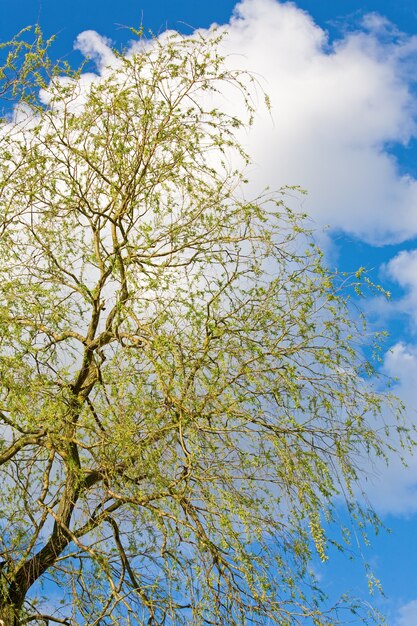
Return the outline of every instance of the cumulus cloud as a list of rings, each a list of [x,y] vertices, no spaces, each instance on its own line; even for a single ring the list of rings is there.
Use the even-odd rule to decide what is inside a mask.
[[[368,468],[368,478],[365,486],[367,494],[372,504],[379,513],[384,514],[410,515],[417,512],[417,457],[407,450],[403,450],[403,457],[407,464],[406,468],[397,455],[391,455],[387,466],[383,461],[376,460],[372,466]],[[390,377],[398,380],[392,392],[402,399],[407,409],[406,421],[409,425],[417,422],[417,390],[416,386],[417,374],[417,346],[399,342],[385,355],[384,366],[384,371]],[[395,444],[397,437],[393,430],[390,441]]]
[[[121,63],[112,50],[111,45],[111,40],[103,36],[92,30],[87,30],[79,34],[76,39],[74,45],[74,49],[78,50],[87,58],[93,61],[97,72],[83,72],[77,79],[77,95],[69,108],[74,109],[84,105],[86,99],[91,86],[106,75],[107,68],[114,68]],[[50,104],[52,93],[50,88],[40,90],[40,100],[45,104]],[[59,82],[64,85],[74,82],[72,78],[64,76],[54,80]],[[54,106],[62,106],[56,102]]]
[[[383,327],[386,323],[394,318],[405,321],[403,336],[409,340],[399,340],[385,353],[381,373],[393,382],[390,390],[404,405],[404,425],[410,428],[417,426],[417,345],[413,331],[409,335],[408,330],[417,331],[417,250],[402,251],[383,267],[385,276],[398,283],[404,290],[404,296],[388,301],[384,298],[374,298],[366,308],[369,314],[379,319],[379,325]],[[398,435],[394,427],[391,427],[390,443],[401,451],[401,457],[391,451],[388,455],[388,464],[381,458],[367,459],[361,466],[364,470],[361,485],[370,503],[380,515],[388,514],[407,517],[417,513],[417,455],[415,451],[400,448]],[[371,424],[375,428],[384,428],[384,424],[393,425],[393,419],[388,409]]]
[[[417,250],[406,251],[404,250],[397,255],[388,263],[386,268],[388,275],[399,283],[402,287],[406,288],[412,293],[412,297],[417,299]]]
[[[406,604],[401,607],[398,612],[398,618],[396,622],[396,626],[415,626],[417,623],[417,600],[414,600]]]
[[[231,66],[247,69],[255,74],[271,98],[272,112],[270,116],[261,106],[253,129],[242,137],[253,160],[250,175],[253,192],[259,192],[268,186],[273,189],[286,185],[300,185],[308,190],[309,195],[303,207],[319,225],[327,224],[354,234],[366,241],[378,244],[403,241],[417,235],[417,179],[400,173],[395,158],[388,152],[388,145],[405,145],[417,136],[417,101],[413,92],[417,66],[417,37],[408,37],[398,32],[387,20],[376,14],[367,15],[356,31],[348,32],[335,42],[330,43],[325,31],[316,24],[310,16],[295,5],[274,0],[243,0],[236,8],[229,25],[220,27],[229,31],[222,44]],[[398,461],[393,459],[388,468],[375,467],[374,478],[370,477],[371,500],[381,512],[410,513],[417,510],[417,461],[410,460],[410,467],[406,472]],[[416,406],[417,348],[398,343],[386,357],[386,371],[400,378],[396,391],[411,407]],[[78,35],[75,47],[96,62],[98,74],[86,73],[81,77],[80,86],[85,89],[118,62],[107,39],[91,30]],[[417,309],[417,252],[403,252],[389,263],[388,272],[408,290],[408,310]],[[233,94],[226,94],[235,115],[242,113],[240,100],[233,100]],[[130,52],[138,50],[137,43]]]
[[[310,192],[305,208],[319,224],[327,224],[355,234],[367,241],[378,244],[404,240],[417,234],[417,181],[410,176],[400,175],[395,159],[387,150],[387,145],[392,143],[407,144],[416,134],[416,104],[412,91],[412,68],[417,67],[417,38],[396,35],[389,30],[387,22],[375,15],[368,16],[361,30],[347,34],[340,40],[330,45],[326,34],[309,15],[292,4],[266,0],[243,0],[237,7],[230,23],[226,46],[227,52],[239,54],[231,56],[231,61],[251,70],[259,76],[271,98],[273,122],[266,116],[258,117],[254,132],[249,136],[248,147],[256,163],[257,185],[278,187],[284,184],[299,184]]]
[[[417,249],[413,249],[402,251],[381,267],[381,274],[384,282],[388,279],[397,284],[402,289],[402,294],[395,297],[388,301],[384,298],[376,298],[370,302],[368,308],[371,313],[379,319],[381,323],[385,325],[390,320],[394,319],[403,321],[403,329],[405,333],[414,339],[417,332]]]
[[[103,36],[92,30],[87,30],[79,34],[74,44],[74,48],[80,51],[85,56],[90,58],[96,62],[99,71],[103,71],[106,67],[116,63],[116,58],[111,48],[111,40]]]
[[[400,174],[398,164],[387,148],[393,144],[406,145],[416,136],[417,103],[414,92],[417,61],[417,38],[404,36],[384,18],[376,14],[367,15],[356,31],[345,33],[338,41],[330,43],[326,34],[309,15],[292,4],[266,0],[244,0],[236,8],[224,49],[232,55],[230,61],[254,72],[260,79],[272,101],[272,117],[258,115],[253,131],[246,140],[255,165],[252,171],[259,189],[265,186],[278,187],[284,184],[298,184],[307,189],[309,194],[303,207],[319,225],[328,224],[374,244],[396,243],[417,236],[417,181],[411,176]],[[371,502],[380,513],[407,515],[417,512],[417,459],[406,452],[407,469],[394,454],[387,466],[378,460],[368,467],[369,473],[366,489]],[[417,346],[397,343],[385,357],[384,370],[390,376],[399,378],[393,391],[406,403],[408,423],[416,423]],[[387,267],[388,274],[406,290],[405,298],[393,305],[394,309],[411,315],[417,320],[417,251],[401,252]]]
[[[269,0],[243,0],[236,7],[229,24],[220,28],[229,31],[222,48],[230,55],[229,64],[253,71],[271,97],[273,115],[259,114],[252,132],[243,138],[254,161],[251,173],[253,191],[261,191],[266,187],[276,189],[284,185],[299,185],[308,190],[309,195],[303,207],[319,225],[326,225],[352,233],[371,243],[399,242],[417,236],[417,182],[412,176],[401,174],[396,161],[387,148],[396,144],[405,145],[417,135],[417,106],[413,91],[417,65],[417,37],[407,37],[398,32],[386,19],[374,13],[366,16],[356,31],[347,33],[331,44],[325,31],[316,24],[310,15],[293,4]],[[93,31],[84,31],[76,40],[76,48],[95,61],[100,73],[107,65],[116,63],[109,41]],[[239,114],[240,102],[232,102],[235,114]]]

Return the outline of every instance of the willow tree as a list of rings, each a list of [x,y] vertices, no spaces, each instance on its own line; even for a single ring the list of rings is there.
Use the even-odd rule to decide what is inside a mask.
[[[350,316],[344,285],[327,270],[298,217],[284,206],[282,193],[248,201],[244,192],[244,173],[230,164],[247,161],[235,134],[246,124],[215,103],[232,88],[251,118],[250,80],[229,69],[219,54],[216,36],[188,38],[169,33],[160,40],[138,43],[129,55],[115,55],[111,66],[94,78],[51,67],[43,44],[14,49],[1,74],[18,107],[13,119],[4,119],[0,129],[0,429],[1,514],[0,623],[9,626],[30,623],[101,624],[258,624],[337,623],[340,604],[328,610],[308,570],[314,554],[326,560],[333,509],[340,493],[360,527],[369,515],[354,502],[364,458],[387,453],[389,445],[381,425],[388,399],[373,388],[360,353],[362,330]]]

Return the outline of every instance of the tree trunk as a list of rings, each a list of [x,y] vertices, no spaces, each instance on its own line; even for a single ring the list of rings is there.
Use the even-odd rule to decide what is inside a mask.
[[[19,626],[19,618],[18,613],[19,613],[18,609],[14,606],[5,604],[0,606],[0,626]]]

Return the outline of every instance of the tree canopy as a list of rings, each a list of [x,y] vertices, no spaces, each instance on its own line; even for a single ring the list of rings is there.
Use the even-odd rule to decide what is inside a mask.
[[[337,623],[342,608],[355,608],[348,601],[328,608],[309,569],[313,555],[326,560],[333,509],[342,498],[359,528],[374,516],[355,501],[366,458],[389,451],[389,425],[401,432],[401,409],[376,387],[362,352],[364,328],[348,306],[348,289],[361,280],[330,273],[300,216],[286,208],[284,192],[247,200],[245,186],[247,157],[236,137],[253,116],[253,78],[230,69],[218,50],[218,37],[182,37],[172,32],[151,41],[140,39],[130,54],[117,54],[101,76],[84,75],[50,63],[46,44],[38,31],[34,45],[15,38],[2,71],[3,97],[9,94],[16,106],[13,118],[4,118],[0,130],[0,471],[2,485],[0,531],[0,623],[11,626],[28,623],[181,625]],[[220,101],[225,90],[246,105],[247,120],[228,114]]]

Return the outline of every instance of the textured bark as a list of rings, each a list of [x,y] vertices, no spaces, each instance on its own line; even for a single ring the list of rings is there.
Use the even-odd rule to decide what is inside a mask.
[[[19,610],[15,606],[6,604],[0,604],[0,626],[19,626]]]
[[[69,528],[73,511],[81,491],[88,489],[102,478],[100,471],[89,475],[84,481],[80,482],[78,474],[79,460],[76,444],[70,444],[67,451],[68,458],[75,470],[67,466],[67,472],[65,488],[56,512],[56,517],[52,532],[48,541],[39,551],[21,565],[13,574],[13,578],[8,585],[7,591],[4,590],[3,600],[0,597],[0,626],[20,626],[21,621],[19,617],[27,594],[30,588],[45,572],[48,568],[52,566],[71,541],[71,537],[65,529]]]

